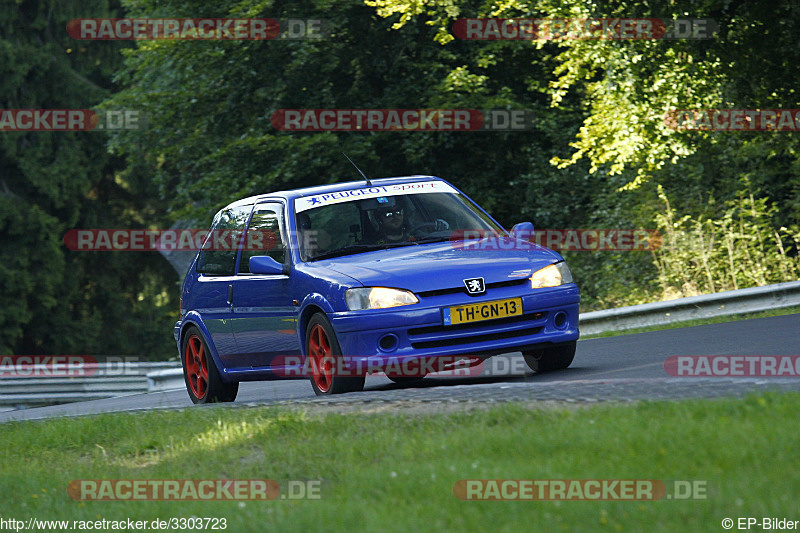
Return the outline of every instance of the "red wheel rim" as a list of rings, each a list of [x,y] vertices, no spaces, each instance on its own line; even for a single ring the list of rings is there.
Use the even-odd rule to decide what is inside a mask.
[[[319,324],[315,324],[311,330],[309,338],[309,356],[311,359],[313,380],[317,388],[322,392],[326,392],[330,389],[333,378],[333,364],[334,360],[331,353],[330,342],[324,328]]]
[[[190,388],[192,392],[197,399],[203,399],[207,394],[209,378],[207,359],[202,341],[198,335],[193,334],[189,338],[186,344],[185,355],[186,371]]]

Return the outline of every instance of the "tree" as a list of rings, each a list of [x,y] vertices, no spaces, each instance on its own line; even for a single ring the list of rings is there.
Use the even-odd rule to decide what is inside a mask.
[[[444,0],[366,0],[377,12],[395,22],[395,29],[422,19],[437,29],[438,42],[452,43],[451,24],[460,17],[538,18],[573,19],[598,18],[710,18],[717,22],[720,31],[711,39],[655,40],[571,39],[532,42],[532,46],[554,53],[555,68],[548,74],[551,105],[555,110],[563,107],[568,96],[578,94],[588,111],[571,144],[573,153],[564,149],[550,162],[563,171],[581,162],[588,162],[597,209],[595,220],[615,224],[626,218],[640,224],[652,224],[663,211],[656,189],[660,184],[679,212],[711,219],[725,216],[727,203],[754,189],[779,210],[774,214],[775,229],[796,225],[800,219],[800,184],[797,135],[792,133],[727,133],[671,130],[664,118],[671,110],[721,108],[796,109],[800,107],[795,87],[794,67],[800,55],[796,40],[800,20],[797,2],[692,0],[656,4],[623,0],[589,3],[572,0],[479,2]],[[613,257],[602,260],[603,280],[618,279],[621,263],[647,274],[632,285],[646,292],[639,297],[651,298],[655,271],[630,258]],[[606,287],[595,294],[622,294]],[[615,296],[609,303],[622,303]]]
[[[148,196],[149,183],[126,181],[119,175],[122,161],[106,153],[107,136],[93,132],[0,132],[0,290],[7,304],[0,310],[0,352],[24,354],[131,354],[162,358],[174,350],[166,314],[175,316],[173,301],[166,291],[174,286],[175,277],[161,256],[91,252],[69,252],[61,240],[71,228],[122,227],[141,226],[158,211]],[[113,92],[112,74],[121,60],[119,53],[122,43],[75,41],[65,31],[68,20],[80,17],[119,16],[119,6],[102,1],[84,2],[80,7],[56,1],[4,2],[0,8],[5,15],[0,23],[0,101],[5,109],[90,109]]]

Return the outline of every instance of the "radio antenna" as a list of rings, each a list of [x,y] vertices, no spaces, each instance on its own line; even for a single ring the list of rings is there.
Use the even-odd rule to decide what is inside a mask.
[[[368,187],[372,187],[371,181],[370,180],[364,173],[349,157],[346,153],[342,152],[342,153],[347,159],[356,169],[365,180]]]

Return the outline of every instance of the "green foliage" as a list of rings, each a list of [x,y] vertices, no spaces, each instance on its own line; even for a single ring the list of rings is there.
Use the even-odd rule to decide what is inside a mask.
[[[163,358],[174,353],[167,315],[174,317],[176,306],[164,291],[174,288],[175,275],[159,255],[68,252],[61,239],[72,228],[133,227],[154,224],[158,211],[150,199],[150,185],[145,181],[127,182],[119,178],[120,160],[107,154],[105,134],[90,132],[0,132],[0,290],[7,303],[0,312],[0,353],[37,354],[121,354]],[[91,109],[115,89],[110,78],[120,62],[120,43],[75,41],[64,31],[69,20],[80,17],[119,16],[118,8],[103,1],[84,2],[79,6],[66,2],[4,2],[0,6],[4,16],[0,22],[0,99],[4,108]]]
[[[130,167],[152,174],[175,218],[194,218],[206,221],[216,209],[235,198],[274,190],[358,179],[340,152],[345,151],[372,177],[429,173],[450,179],[510,225],[544,206],[545,196],[530,194],[538,180],[556,176],[546,163],[555,152],[563,129],[570,127],[581,114],[575,107],[551,111],[539,80],[553,67],[532,48],[503,45],[493,51],[459,42],[445,48],[433,42],[434,31],[420,19],[395,32],[368,7],[348,1],[306,0],[266,4],[228,1],[216,4],[211,14],[206,4],[159,2],[176,16],[201,13],[225,16],[241,13],[264,17],[319,16],[330,20],[336,30],[333,38],[321,41],[162,42],[141,44],[127,55],[125,67],[117,79],[127,86],[105,104],[146,110],[152,117],[150,130],[119,134],[112,140],[112,149],[127,158]],[[542,120],[533,131],[510,133],[387,132],[383,133],[288,133],[275,130],[269,120],[276,109],[309,108],[513,108],[542,111]],[[129,2],[132,16],[151,12],[149,2]],[[528,179],[532,168],[545,168],[550,175]],[[559,177],[560,181],[582,180],[580,171]]]
[[[773,220],[778,210],[764,198],[756,199],[751,192],[743,190],[735,200],[726,202],[718,218],[679,216],[671,206],[663,188],[659,187],[659,196],[666,205],[665,212],[656,216],[658,228],[663,233],[664,243],[654,254],[664,299],[702,294],[796,280],[800,275],[800,259],[796,255],[800,240],[800,228],[795,226],[791,231],[785,227],[776,227]]]
[[[723,133],[671,130],[663,119],[669,110],[696,108],[800,108],[793,71],[800,55],[795,39],[800,21],[797,4],[789,0],[742,2],[714,0],[684,0],[667,4],[616,0],[591,4],[575,0],[553,0],[488,2],[437,0],[367,0],[380,16],[389,17],[398,29],[419,19],[438,29],[437,41],[454,47],[450,26],[459,17],[593,18],[634,17],[715,19],[720,29],[716,38],[700,40],[611,40],[573,39],[554,41],[510,42],[516,48],[535,47],[553,68],[538,83],[549,96],[552,111],[572,107],[569,97],[578,97],[585,114],[564,128],[549,161],[562,172],[535,167],[539,179],[551,184],[565,177],[567,188],[576,183],[585,184],[577,196],[581,207],[569,221],[569,228],[588,222],[598,227],[652,227],[654,222],[665,223],[663,208],[656,185],[677,202],[677,210],[706,228],[694,227],[694,245],[681,249],[683,263],[708,260],[704,255],[722,253],[721,248],[704,252],[697,238],[712,236],[711,227],[721,234],[734,235],[733,220],[746,211],[738,194],[740,180],[746,180],[761,194],[750,203],[769,207],[769,214],[738,227],[735,242],[750,253],[735,257],[730,272],[713,274],[711,283],[685,279],[639,253],[566,253],[581,284],[584,310],[639,303],[661,296],[710,291],[715,287],[746,286],[770,280],[798,278],[790,266],[797,254],[790,234],[778,228],[796,226],[800,220],[800,141],[795,133]],[[492,41],[475,43],[494,58],[507,54],[509,42]],[[588,162],[588,175],[576,180],[569,171],[582,162]],[[716,221],[718,203],[727,203],[730,222]],[[664,250],[659,257],[677,268],[677,252]],[[766,265],[776,274],[751,274]]]
[[[684,247],[668,244],[653,257],[645,252],[566,252],[582,291],[584,310],[638,303],[658,298],[797,278],[796,228],[800,222],[800,137],[792,133],[724,133],[670,130],[662,120],[669,109],[705,107],[800,109],[796,86],[800,13],[792,0],[766,1],[683,0],[657,4],[618,0],[589,4],[575,0],[365,0],[225,0],[211,4],[197,0],[92,0],[80,4],[0,0],[0,99],[4,108],[123,108],[149,114],[147,129],[114,133],[5,133],[0,136],[0,290],[15,304],[0,311],[0,352],[171,355],[176,276],[157,254],[67,252],[60,239],[69,228],[166,227],[179,220],[205,226],[218,208],[239,197],[281,189],[358,179],[340,152],[345,151],[372,177],[429,173],[450,180],[507,225],[531,219],[537,228],[663,228],[693,236]],[[325,40],[76,42],[63,31],[68,20],[84,16],[326,18],[333,24],[334,36]],[[295,108],[421,108],[528,109],[537,115],[532,130],[524,132],[289,133],[276,130],[269,121],[274,110]],[[450,32],[457,17],[603,17],[714,18],[721,28],[718,38],[702,40],[459,41]]]

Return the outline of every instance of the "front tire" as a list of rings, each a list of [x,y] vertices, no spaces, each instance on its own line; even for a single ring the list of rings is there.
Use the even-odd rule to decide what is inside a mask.
[[[573,361],[576,352],[577,340],[572,342],[548,348],[543,348],[528,352],[523,352],[523,356],[527,364],[531,370],[537,373],[541,373],[567,369]]]
[[[306,329],[306,351],[312,373],[310,380],[315,393],[319,396],[359,391],[363,390],[365,380],[364,376],[349,377],[341,376],[342,367],[338,364],[342,354],[337,340],[329,321],[323,313],[316,313],[311,318]]]
[[[207,345],[200,332],[196,327],[189,327],[185,334],[181,352],[181,361],[187,390],[193,403],[198,404],[221,402],[233,402],[238,394],[239,382],[229,383],[223,383]]]

